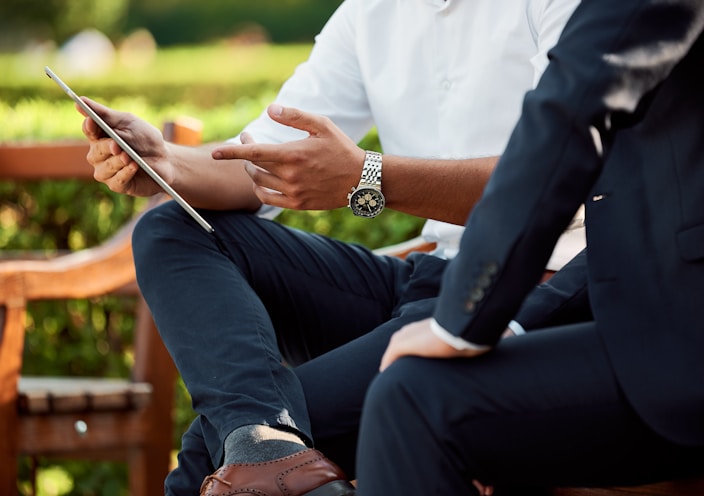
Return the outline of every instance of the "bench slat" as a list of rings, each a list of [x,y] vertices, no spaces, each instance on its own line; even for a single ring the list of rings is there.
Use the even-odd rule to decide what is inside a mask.
[[[558,488],[551,491],[551,496],[700,496],[704,495],[704,477],[698,477],[699,478],[684,479],[646,485],[630,487],[596,488]]]
[[[54,377],[33,377],[21,376],[19,383],[19,408],[20,414],[28,415],[52,413],[64,413],[111,410],[120,409],[138,409],[144,407],[150,400],[152,392],[152,386],[147,383],[131,382],[127,380],[94,378]]]

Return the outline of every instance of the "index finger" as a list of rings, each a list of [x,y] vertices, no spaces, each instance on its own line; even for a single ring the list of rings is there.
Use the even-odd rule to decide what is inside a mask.
[[[212,152],[212,157],[217,160],[226,159],[240,159],[258,163],[263,162],[283,162],[291,158],[292,147],[290,143],[278,144],[264,144],[252,143],[250,144],[240,144],[224,145],[216,147]]]

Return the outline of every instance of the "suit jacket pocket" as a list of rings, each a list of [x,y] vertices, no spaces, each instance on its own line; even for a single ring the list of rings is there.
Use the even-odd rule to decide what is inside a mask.
[[[692,262],[704,259],[704,225],[698,225],[681,231],[677,233],[677,245],[680,255],[685,261]]]

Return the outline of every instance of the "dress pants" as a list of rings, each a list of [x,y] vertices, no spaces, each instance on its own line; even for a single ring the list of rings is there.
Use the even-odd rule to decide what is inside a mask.
[[[699,473],[704,465],[704,448],[677,446],[658,436],[641,421],[620,390],[593,321],[531,332],[502,340],[492,351],[475,358],[446,360],[405,357],[398,360],[375,378],[369,388],[361,421],[357,467],[358,493],[362,496],[464,495],[478,494],[472,483],[473,479],[496,486],[496,494],[541,494],[540,487],[637,484]]]
[[[167,478],[167,494],[195,494],[204,477],[222,464],[224,438],[237,427],[253,424],[265,424],[292,430],[340,465],[350,478],[355,475],[354,454],[359,418],[366,388],[377,372],[380,359],[391,334],[406,323],[427,317],[432,311],[445,261],[426,254],[413,254],[406,260],[376,255],[363,247],[296,230],[247,213],[202,211],[216,231],[208,234],[172,201],[147,212],[134,229],[133,246],[138,282],[162,337],[192,397],[193,407],[199,415],[184,436],[178,469]]]

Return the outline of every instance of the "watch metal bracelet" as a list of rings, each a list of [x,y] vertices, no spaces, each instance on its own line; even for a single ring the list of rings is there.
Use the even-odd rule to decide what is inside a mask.
[[[378,188],[381,188],[382,164],[382,154],[374,151],[366,151],[366,154],[359,185],[366,185]]]

